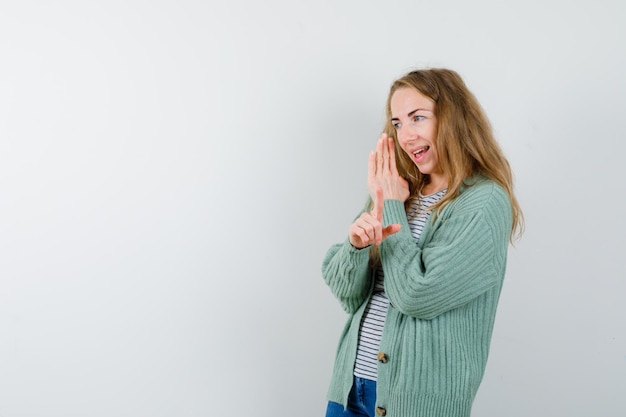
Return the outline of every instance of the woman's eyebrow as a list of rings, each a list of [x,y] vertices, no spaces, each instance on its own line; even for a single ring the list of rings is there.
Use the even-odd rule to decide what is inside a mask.
[[[431,112],[431,110],[419,108],[412,111],[407,114],[407,117],[410,117],[416,113],[416,112],[421,111],[427,111]],[[397,120],[399,120],[400,119],[396,117],[392,117],[391,119],[392,121]]]

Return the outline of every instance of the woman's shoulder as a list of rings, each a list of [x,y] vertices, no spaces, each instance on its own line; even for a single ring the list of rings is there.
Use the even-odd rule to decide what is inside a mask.
[[[461,188],[461,194],[466,194],[467,197],[477,195],[485,196],[494,193],[506,196],[506,192],[503,187],[493,180],[483,176],[474,176],[465,180]]]
[[[466,180],[461,188],[458,196],[454,200],[454,206],[461,207],[468,209],[479,210],[490,209],[511,211],[511,206],[510,199],[505,189],[500,185],[491,179],[481,176],[476,176]]]

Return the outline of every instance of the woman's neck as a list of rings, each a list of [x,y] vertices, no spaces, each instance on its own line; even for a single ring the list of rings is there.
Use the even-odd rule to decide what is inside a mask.
[[[431,175],[428,182],[423,186],[420,192],[424,195],[430,195],[442,190],[446,188],[448,185],[447,177],[446,179],[444,176],[436,176],[434,177]]]

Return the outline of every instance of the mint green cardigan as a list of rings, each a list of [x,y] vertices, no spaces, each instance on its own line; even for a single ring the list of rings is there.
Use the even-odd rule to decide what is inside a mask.
[[[400,231],[384,240],[380,247],[385,290],[390,302],[380,347],[385,362],[379,362],[377,386],[377,412],[388,417],[468,417],[486,366],[497,305],[505,273],[507,253],[512,223],[512,209],[507,193],[491,180],[480,179],[463,189],[461,193],[426,224],[418,243],[412,238],[403,203],[397,200],[385,200],[383,214],[384,224],[399,223],[402,227]],[[361,318],[373,289],[373,274],[369,267],[369,248],[357,250],[347,241],[330,247],[324,259],[322,269],[323,278],[346,312],[350,315],[340,339],[327,399],[345,405],[353,382],[353,371]]]

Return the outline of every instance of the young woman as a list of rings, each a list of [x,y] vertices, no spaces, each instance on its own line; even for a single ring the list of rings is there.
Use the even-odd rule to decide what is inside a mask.
[[[328,396],[327,417],[346,416],[451,417],[468,416],[485,369],[498,301],[505,272],[508,244],[523,228],[522,214],[514,194],[510,167],[494,137],[489,123],[478,102],[457,73],[446,69],[429,69],[410,72],[392,84],[387,101],[387,122],[383,133],[369,159],[368,172],[369,204],[350,227],[346,241],[332,246],[326,254],[322,268],[324,280],[350,317],[340,339]]]

